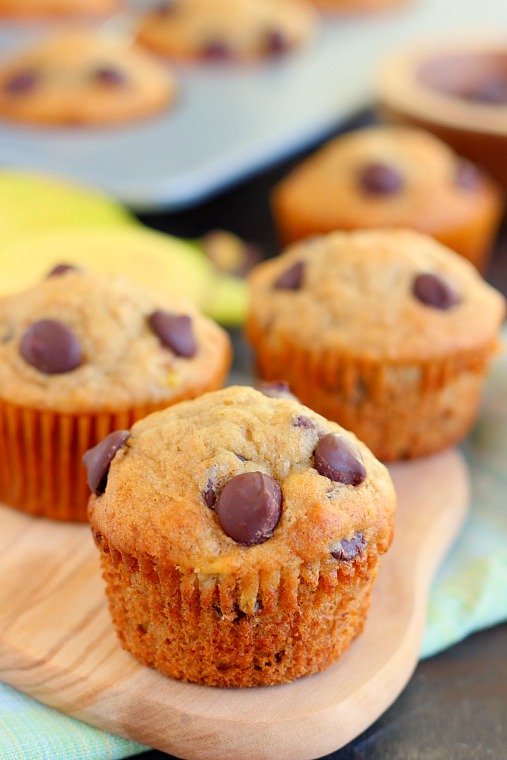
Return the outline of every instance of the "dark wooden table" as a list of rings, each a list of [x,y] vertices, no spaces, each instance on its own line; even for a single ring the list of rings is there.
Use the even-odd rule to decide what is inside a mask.
[[[410,682],[392,707],[371,727],[347,746],[327,756],[327,760],[507,760],[507,623],[474,635],[444,652],[419,664]],[[268,198],[270,189],[301,157],[296,158],[259,175],[199,206],[179,213],[143,216],[143,221],[159,229],[184,237],[196,237],[214,228],[229,229],[245,239],[260,245],[266,256],[276,255],[279,249],[269,209]],[[507,295],[507,225],[503,225],[486,278]],[[248,371],[249,353],[240,343],[234,364],[237,371]],[[141,760],[161,760],[172,756],[156,751],[151,751],[139,756]],[[358,117],[353,127],[371,119],[370,113]],[[507,589],[499,589],[497,593],[506,594]]]

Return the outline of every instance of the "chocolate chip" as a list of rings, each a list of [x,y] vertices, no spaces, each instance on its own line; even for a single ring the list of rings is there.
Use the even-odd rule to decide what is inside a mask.
[[[73,331],[66,325],[56,320],[44,319],[30,325],[26,330],[21,340],[19,349],[22,356],[28,363],[40,371],[49,374],[57,374],[69,372],[77,368],[81,363],[82,356],[80,345]]]
[[[366,479],[366,470],[358,451],[354,451],[351,445],[343,436],[331,432],[320,439],[314,452],[314,466],[319,473],[333,481],[348,485],[358,486]]]
[[[491,105],[507,105],[507,80],[500,77],[494,77],[481,83],[469,93],[469,99],[478,102]]]
[[[126,84],[127,79],[124,73],[115,67],[109,66],[102,66],[95,69],[92,76],[96,82],[102,85],[110,87],[120,87]]]
[[[481,170],[476,165],[469,161],[461,159],[458,164],[455,175],[455,183],[461,188],[467,190],[475,190],[481,185],[484,179],[484,176]]]
[[[334,558],[341,561],[351,561],[364,551],[366,544],[366,542],[361,532],[357,532],[350,540],[342,539],[337,546],[333,549],[331,553]]]
[[[383,195],[389,195],[398,192],[402,187],[404,183],[403,178],[400,172],[392,166],[378,162],[379,163],[372,163],[362,168],[359,174],[359,182],[362,189],[366,194]]]
[[[202,50],[202,56],[209,60],[215,60],[217,61],[228,60],[232,58],[232,52],[229,46],[225,42],[218,40],[209,40],[204,46]]]
[[[92,492],[97,495],[101,495],[106,489],[108,473],[110,468],[110,465],[116,453],[125,443],[130,436],[130,431],[126,430],[118,430],[110,433],[98,444],[86,452],[83,457],[83,462],[87,471],[87,479],[88,485]]]
[[[208,507],[213,508],[215,504],[217,495],[214,486],[212,479],[210,478],[207,482],[206,489],[202,495],[204,501]]]
[[[16,95],[21,95],[32,91],[38,83],[40,77],[36,71],[27,69],[14,74],[4,82],[3,89],[7,94]]]
[[[250,546],[262,543],[270,537],[278,524],[282,511],[282,495],[280,487],[277,482],[270,477],[260,472],[250,472],[235,476],[224,486],[217,501],[216,510],[219,521],[225,533],[235,541],[246,546]]]
[[[294,264],[279,276],[275,282],[275,288],[280,289],[293,290],[297,290],[301,288],[305,266],[305,262],[299,261]]]
[[[426,305],[442,310],[447,310],[459,304],[461,299],[456,290],[445,280],[441,276],[431,273],[424,273],[416,276],[413,282],[413,293],[417,299]]]
[[[303,415],[300,415],[295,418],[293,425],[300,428],[305,429],[315,429],[317,426],[315,422],[309,418]]]
[[[247,461],[247,459],[243,456],[239,454],[235,453],[236,457],[243,463]]]
[[[152,8],[154,12],[163,16],[167,15],[171,13],[176,10],[177,0],[167,0],[166,2],[162,2],[158,3],[156,7]]]
[[[288,47],[288,41],[284,34],[279,30],[273,29],[266,34],[265,43],[266,51],[270,54],[279,54],[285,52]]]
[[[171,349],[177,356],[181,356],[187,358],[191,358],[196,354],[197,348],[193,331],[192,320],[188,315],[177,315],[161,310],[157,310],[149,318],[150,326],[163,344]]]
[[[49,278],[55,276],[59,276],[68,272],[71,271],[77,272],[80,271],[79,267],[69,264],[62,263],[55,266],[48,273],[47,277]]]
[[[260,382],[256,383],[255,388],[266,396],[274,398],[285,398],[298,401],[297,397],[292,394],[288,384],[284,381],[276,381],[272,382]]]

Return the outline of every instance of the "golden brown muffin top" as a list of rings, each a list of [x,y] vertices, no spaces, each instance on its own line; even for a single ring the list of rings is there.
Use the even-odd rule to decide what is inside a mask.
[[[230,353],[229,337],[218,325],[202,315],[186,300],[155,293],[137,286],[122,276],[107,276],[71,269],[60,274],[50,276],[27,291],[0,299],[0,398],[22,406],[71,413],[114,411],[166,401],[179,396],[182,388],[201,389],[204,378],[213,377],[227,365]],[[157,312],[169,313],[169,316],[152,317]]]
[[[279,198],[286,208],[313,220],[314,227],[321,230],[388,227],[414,227],[420,231],[437,235],[452,226],[466,223],[489,208],[492,198],[497,199],[498,188],[473,165],[456,155],[446,144],[427,132],[413,128],[397,126],[379,126],[358,130],[333,139],[294,169],[280,182],[274,192],[274,203]]]
[[[309,40],[314,33],[316,17],[307,0],[212,0],[170,0],[158,9],[150,12],[142,20],[139,31],[139,40],[161,53],[179,59],[211,60],[228,62],[266,58],[286,51]]]
[[[140,47],[133,46],[119,36],[91,30],[72,30],[61,32],[14,53],[3,61],[0,70],[0,114],[8,118],[33,123],[53,125],[100,125],[144,117],[162,109],[175,99],[176,87],[172,75]]]
[[[75,15],[86,16],[105,15],[117,10],[120,5],[119,0],[20,0],[0,0],[0,15],[15,18],[38,19],[46,17],[75,16]]]
[[[150,415],[134,425],[125,444],[116,453],[107,476],[106,491],[90,502],[90,517],[95,533],[104,534],[112,546],[136,556],[149,555],[163,565],[175,566],[183,572],[249,575],[256,570],[275,570],[287,565],[327,561],[344,553],[362,551],[367,544],[374,544],[380,552],[389,546],[395,502],[394,490],[387,470],[354,435],[300,404],[294,397],[269,397],[250,387],[229,387]],[[255,473],[254,482],[265,475],[263,489],[280,489],[281,517],[256,543],[247,546],[230,536],[221,510],[227,490],[232,490],[232,521],[236,519],[240,499],[232,480],[246,473]],[[334,480],[316,470],[317,448],[330,432],[350,456],[342,480],[356,482],[348,484]]]
[[[483,347],[496,340],[499,328],[505,316],[505,300],[501,294],[485,282],[469,262],[427,236],[408,230],[372,230],[353,232],[336,232],[292,245],[281,256],[256,266],[250,277],[251,304],[249,320],[264,332],[266,340],[274,344],[281,340],[310,349],[333,349],[351,357],[396,362],[425,361]]]

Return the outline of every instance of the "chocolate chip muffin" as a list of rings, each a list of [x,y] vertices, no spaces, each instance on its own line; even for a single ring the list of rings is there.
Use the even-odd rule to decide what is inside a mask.
[[[310,0],[310,2],[324,12],[341,13],[353,13],[367,11],[379,11],[403,4],[408,0]]]
[[[141,22],[138,32],[138,41],[156,52],[174,59],[190,61],[234,63],[271,58],[285,53],[309,41],[315,33],[315,13],[305,0],[217,0],[171,0],[148,12]]]
[[[249,387],[232,387],[172,406],[135,424],[131,431],[118,431],[86,455],[92,495],[88,514],[100,554],[113,620],[123,646],[142,662],[173,678],[216,686],[258,686],[286,682],[324,669],[336,660],[363,628],[380,556],[387,550],[392,537],[395,494],[388,472],[354,436],[291,398],[267,396]]]
[[[6,17],[10,19],[42,19],[66,16],[99,16],[110,14],[119,9],[121,5],[120,0],[0,0],[0,17]]]
[[[426,455],[456,443],[466,435],[474,421],[487,367],[497,347],[499,329],[506,313],[503,296],[485,283],[471,264],[427,236],[408,230],[374,230],[348,233],[338,232],[295,244],[278,258],[258,265],[250,277],[251,304],[246,327],[247,336],[256,352],[259,376],[266,380],[285,379],[294,393],[310,407],[354,432],[380,459],[391,460]]]
[[[500,190],[477,166],[459,157],[439,139],[421,130],[405,127],[380,126],[363,129],[335,138],[289,173],[275,188],[272,198],[272,209],[282,242],[288,243],[318,234],[323,234],[336,230],[366,229],[384,227],[409,228],[428,234],[467,258],[481,271],[485,269],[503,208]]]
[[[226,333],[185,301],[145,291],[123,278],[100,276],[62,265],[55,268],[49,277],[26,292],[0,299],[0,446],[3,452],[0,464],[0,501],[31,513],[60,519],[86,520],[86,506],[89,494],[81,458],[84,452],[113,430],[126,427],[152,411],[221,386],[230,365],[230,345]]]
[[[174,80],[167,70],[140,49],[126,44],[122,38],[88,30],[63,32],[33,45],[30,49],[17,51],[0,64],[0,116],[10,120],[45,126],[95,126],[121,123],[148,117],[163,110],[173,102],[176,92]]]

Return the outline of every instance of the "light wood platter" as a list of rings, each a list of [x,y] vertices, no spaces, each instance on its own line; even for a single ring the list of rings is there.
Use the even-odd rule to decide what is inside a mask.
[[[239,690],[226,690],[179,683],[141,665],[120,647],[110,622],[96,550],[86,526],[67,525],[30,517],[0,506],[0,679],[45,703],[88,723],[189,760],[310,760],[340,748],[372,724],[396,698],[409,679],[418,659],[429,586],[437,565],[454,538],[466,514],[468,495],[466,465],[454,449],[436,456],[390,467],[399,497],[395,540],[381,567],[366,628],[340,661],[323,673],[282,686]]]

